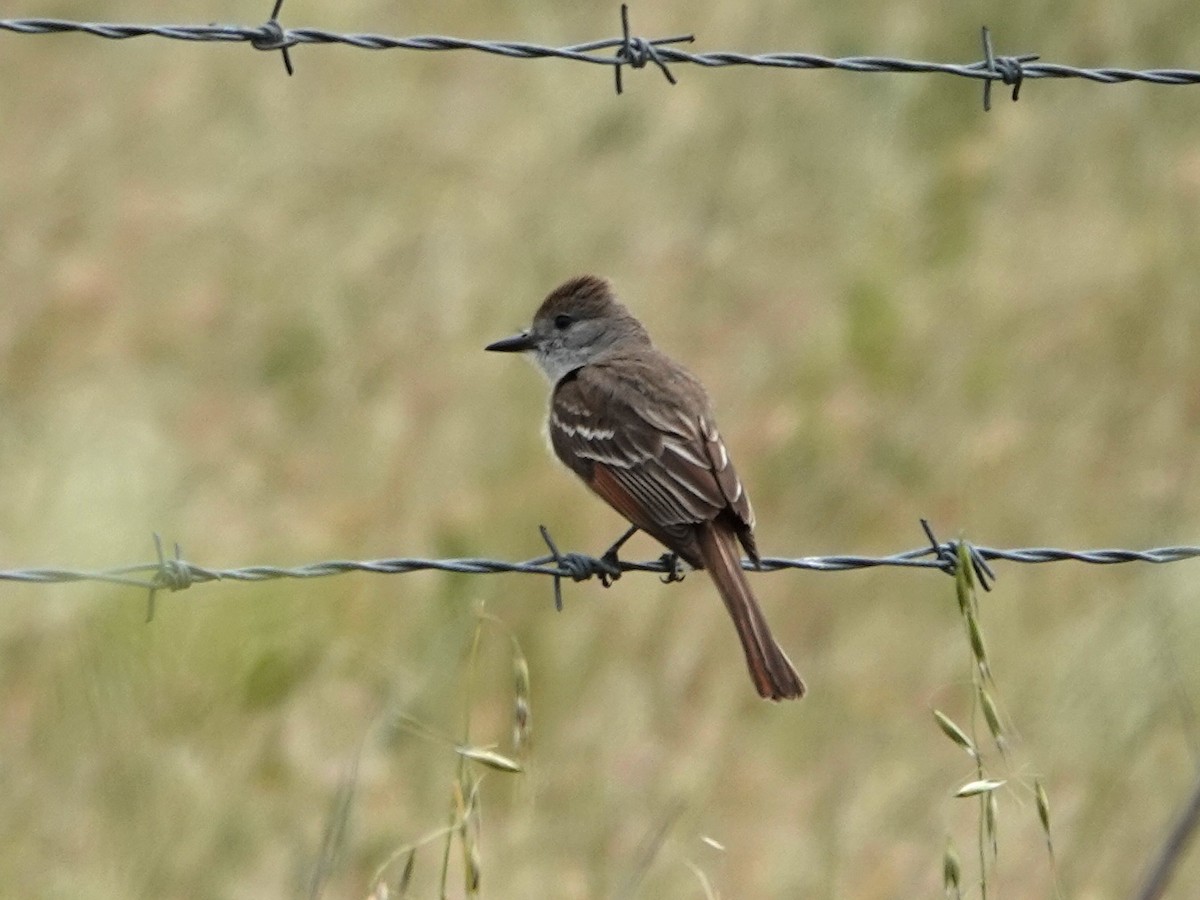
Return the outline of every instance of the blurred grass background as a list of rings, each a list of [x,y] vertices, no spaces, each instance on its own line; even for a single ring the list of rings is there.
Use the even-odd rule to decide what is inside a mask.
[[[653,69],[626,73],[626,95],[614,97],[609,69],[484,56],[296,48],[297,76],[244,46],[2,35],[0,59],[0,410],[0,556],[5,566],[105,566],[148,559],[152,529],[182,543],[188,559],[220,566],[398,555],[527,558],[540,553],[539,522],[565,547],[601,551],[622,525],[547,458],[539,434],[545,389],[531,369],[480,349],[525,323],[546,291],[574,273],[606,273],[662,345],[706,381],[755,504],[765,554],[886,553],[921,544],[918,516],[992,546],[1143,546],[1196,542],[1200,529],[1200,305],[1200,129],[1195,89],[1038,81],[984,115],[977,83],[942,77],[677,68],[673,89]],[[640,875],[640,897],[701,897],[696,865],[725,897],[904,898],[939,894],[944,840],[952,834],[970,870],[975,805],[949,797],[974,769],[932,724],[931,706],[967,718],[968,656],[949,578],[883,569],[845,574],[785,573],[753,579],[776,632],[812,688],[805,702],[775,707],[756,700],[726,615],[704,577],[665,587],[650,577],[568,587],[566,612],[554,615],[543,579],[422,575],[203,587],[165,598],[147,627],[142,593],[90,586],[4,587],[0,624],[0,895],[15,897],[264,897],[304,893],[340,779],[359,760],[355,800],[325,896],[362,897],[389,852],[446,822],[456,761],[447,748],[386,727],[401,712],[455,735],[469,704],[475,739],[507,746],[512,695],[506,636],[491,634],[470,692],[464,662],[479,604],[512,628],[531,663],[534,742],[527,776],[485,779],[482,869],[485,896],[612,897]],[[1199,614],[1194,563],[1164,567],[1004,566],[983,608],[1000,698],[1015,731],[1013,776],[1043,779],[1053,805],[1059,882],[1066,897],[1126,897],[1196,771]],[[696,32],[699,48],[975,60],[978,25],[992,26],[998,50],[1082,65],[1195,67],[1200,22],[1176,2],[946,5],[701,2],[683,9],[634,4],[634,31],[648,36]],[[287,26],[571,43],[615,34],[616,4],[287,2]],[[1027,790],[1003,793],[994,897],[1052,896],[1054,882]],[[228,0],[171,5],[26,1],[5,14],[99,20],[258,23],[269,10]],[[431,896],[437,854],[418,857],[416,894]],[[1181,869],[1174,896],[1191,896],[1200,881],[1196,859]],[[666,820],[666,840],[644,873],[639,855]],[[629,558],[659,553],[639,537]]]

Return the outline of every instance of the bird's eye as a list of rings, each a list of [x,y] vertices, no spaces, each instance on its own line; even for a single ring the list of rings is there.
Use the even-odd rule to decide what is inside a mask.
[[[554,320],[554,325],[557,330],[565,330],[574,322],[574,318],[567,314],[558,314]]]

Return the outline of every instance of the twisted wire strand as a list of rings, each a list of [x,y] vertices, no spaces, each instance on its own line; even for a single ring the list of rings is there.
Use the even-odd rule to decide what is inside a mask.
[[[355,572],[392,575],[431,571],[478,575],[509,573],[529,574],[584,580],[616,569],[620,572],[646,572],[670,575],[675,567],[667,558],[642,561],[610,561],[580,553],[559,554],[555,552],[520,562],[478,557],[437,559],[413,557],[400,557],[371,560],[327,560],[292,566],[255,565],[221,569],[198,565],[182,558],[177,551],[175,558],[98,570],[51,567],[0,570],[0,581],[40,584],[84,582],[108,583],[150,589],[182,589],[191,585],[216,581],[254,582],[281,579],[304,579],[334,576]],[[757,571],[769,572],[796,569],[833,572],[882,567],[952,570],[958,541],[949,541],[884,556],[842,554],[799,557],[763,557]],[[1137,562],[1161,564],[1200,558],[1200,546],[1172,546],[1142,550],[1120,549],[1075,550],[1044,547],[1000,549],[968,544],[971,553],[986,561],[998,560],[1029,564],[1068,561],[1105,565]],[[752,562],[743,559],[744,569],[757,570]]]
[[[836,70],[861,73],[934,73],[1019,86],[1021,80],[1079,78],[1102,84],[1141,82],[1162,85],[1187,85],[1200,83],[1200,71],[1176,68],[1142,70],[1110,66],[1091,68],[1039,61],[1036,55],[1003,56],[990,53],[990,38],[984,34],[985,59],[969,63],[934,62],[885,56],[832,57],[800,52],[747,53],[727,51],[692,53],[670,45],[693,40],[690,35],[649,40],[629,35],[627,13],[623,11],[623,36],[557,47],[522,41],[480,40],[437,35],[399,37],[368,33],[342,33],[316,28],[283,28],[274,17],[259,26],[108,23],[86,22],[47,18],[0,19],[0,30],[22,35],[78,33],[113,40],[149,36],[189,42],[246,42],[260,50],[283,50],[303,44],[340,45],[369,50],[473,51],[519,59],[555,58],[617,68],[627,65],[640,68],[652,61],[673,84],[668,64],[691,64],[706,68],[745,66],[807,70]]]

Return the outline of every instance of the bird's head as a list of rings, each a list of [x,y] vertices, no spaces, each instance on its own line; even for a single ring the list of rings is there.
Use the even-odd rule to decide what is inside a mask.
[[[485,349],[490,351],[530,353],[552,383],[556,383],[564,376],[611,353],[639,345],[649,345],[650,340],[644,328],[614,295],[611,285],[606,279],[585,275],[567,281],[549,294],[536,312],[531,327],[513,336],[489,344]]]

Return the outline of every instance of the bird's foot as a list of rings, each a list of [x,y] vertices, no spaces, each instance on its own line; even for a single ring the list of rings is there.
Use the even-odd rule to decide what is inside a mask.
[[[631,526],[599,559],[602,569],[598,574],[602,584],[606,588],[620,578],[622,572],[618,556],[618,552],[627,540],[638,531],[638,526]]]
[[[667,573],[662,576],[660,580],[665,584],[684,581],[685,571],[678,554],[671,552],[666,552],[659,559],[667,569]]]
[[[621,577],[622,573],[616,547],[612,547],[598,559],[600,571],[596,574],[603,586],[607,588]]]

